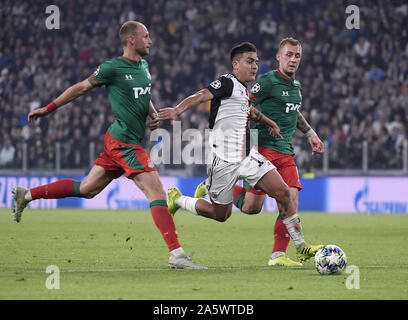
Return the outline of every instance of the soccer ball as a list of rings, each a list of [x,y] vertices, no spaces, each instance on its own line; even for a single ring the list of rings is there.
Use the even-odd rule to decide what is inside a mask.
[[[320,249],[318,250],[315,256],[314,261],[315,267],[317,271],[321,274],[340,274],[345,268],[347,263],[347,259],[345,254],[343,250],[339,247],[335,245],[325,245]]]

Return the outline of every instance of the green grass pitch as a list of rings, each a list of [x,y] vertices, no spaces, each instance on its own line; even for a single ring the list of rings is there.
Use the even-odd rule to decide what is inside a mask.
[[[336,244],[346,252],[349,266],[357,266],[359,271],[359,289],[347,289],[347,278],[356,273],[326,276],[318,275],[312,261],[307,261],[302,269],[268,268],[267,263],[273,244],[273,226],[277,213],[264,213],[254,216],[236,213],[224,224],[180,211],[175,217],[180,241],[186,252],[199,262],[208,266],[210,270],[171,270],[167,268],[168,251],[148,211],[127,210],[117,211],[65,209],[51,210],[26,210],[21,223],[14,222],[9,209],[0,211],[0,299],[171,299],[225,299],[229,300],[246,299],[252,300],[291,299],[408,299],[408,256],[405,251],[408,235],[408,215],[367,215],[300,213],[306,240],[313,244]],[[44,272],[50,264],[59,267],[60,289],[46,289],[46,279],[51,275]],[[295,250],[291,242],[287,254],[295,260]]]

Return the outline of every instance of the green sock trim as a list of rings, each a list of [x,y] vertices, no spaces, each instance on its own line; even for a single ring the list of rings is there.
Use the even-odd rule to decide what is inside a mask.
[[[73,190],[74,196],[78,196],[78,197],[82,196],[80,194],[80,183],[82,182],[78,181],[74,181],[73,184]]]
[[[241,210],[242,210],[243,202],[244,202],[245,192],[241,192],[243,193],[238,194],[235,199],[234,204],[235,206]]]
[[[165,200],[155,200],[150,203],[150,208],[161,207],[167,207],[167,201]]]

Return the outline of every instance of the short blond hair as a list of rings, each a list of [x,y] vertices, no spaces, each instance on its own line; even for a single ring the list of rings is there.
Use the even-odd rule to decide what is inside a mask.
[[[283,38],[280,43],[279,46],[279,50],[287,44],[293,45],[294,46],[298,45],[301,46],[301,45],[300,41],[291,37],[286,37],[288,38]]]
[[[126,46],[127,44],[127,38],[131,35],[136,35],[138,31],[138,28],[139,22],[135,21],[126,21],[121,27],[119,33],[119,37],[121,42],[123,46]]]

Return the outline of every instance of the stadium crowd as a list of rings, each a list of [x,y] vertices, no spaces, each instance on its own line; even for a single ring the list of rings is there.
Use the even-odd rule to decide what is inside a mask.
[[[291,36],[301,41],[303,49],[303,57],[297,77],[302,83],[303,104],[301,111],[321,138],[329,144],[329,168],[361,169],[363,141],[368,141],[368,168],[373,169],[402,168],[403,145],[407,141],[408,117],[408,31],[406,27],[408,8],[406,1],[352,1],[360,10],[360,29],[347,29],[345,25],[347,1],[219,0],[190,1],[186,0],[98,0],[54,1],[60,11],[60,29],[47,30],[45,23],[47,2],[34,0],[17,1],[3,0],[0,12],[0,168],[22,168],[24,148],[26,149],[28,169],[56,169],[56,147],[60,148],[61,168],[88,168],[91,158],[102,151],[104,132],[114,119],[105,91],[101,89],[93,90],[34,126],[27,123],[27,115],[30,110],[47,104],[69,86],[88,77],[104,61],[120,55],[122,51],[118,36],[119,26],[126,20],[142,21],[149,29],[153,43],[147,59],[152,77],[152,100],[157,108],[174,105],[184,97],[206,86],[220,75],[230,71],[229,51],[232,46],[243,41],[250,41],[258,47],[260,60],[259,75],[277,67],[275,56],[280,38]],[[301,134],[297,132],[295,142],[296,159],[300,169],[309,170],[321,167],[322,157],[312,160],[310,147]],[[204,129],[208,127],[208,106],[204,105],[183,114],[182,127]],[[167,165],[159,169],[183,168],[183,165]],[[155,143],[146,138],[146,147],[150,148]],[[90,153],[89,145],[95,145],[94,153]],[[168,122],[162,124],[164,128],[171,129]]]

